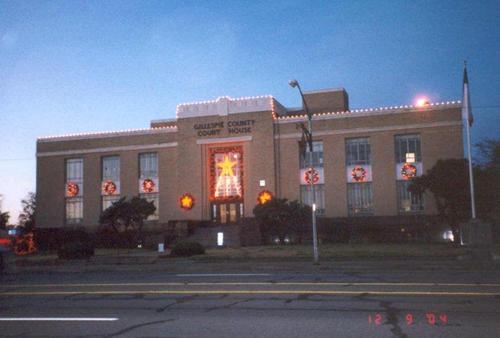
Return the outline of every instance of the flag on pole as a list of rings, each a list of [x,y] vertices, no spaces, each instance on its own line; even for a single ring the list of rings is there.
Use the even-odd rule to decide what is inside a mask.
[[[470,97],[468,85],[468,78],[466,65],[464,65],[463,86],[463,91],[462,112],[462,119],[467,122],[472,127],[473,119],[472,111],[471,107],[470,102]]]

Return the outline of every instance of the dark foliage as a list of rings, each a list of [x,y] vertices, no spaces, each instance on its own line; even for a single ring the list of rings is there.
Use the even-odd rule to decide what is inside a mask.
[[[425,174],[412,180],[409,190],[416,193],[422,193],[429,190],[433,195],[435,199],[439,215],[441,216],[443,221],[449,225],[457,238],[459,238],[459,223],[467,220],[470,216],[470,197],[469,188],[468,165],[467,161],[463,159],[449,159],[445,160],[438,160],[436,164]]]
[[[196,242],[195,242],[183,241],[185,242],[180,242],[174,245],[171,251],[170,255],[173,257],[188,257],[196,255],[201,255],[205,253],[205,248],[200,243]]]
[[[0,229],[5,229],[8,224],[8,222],[10,217],[9,212],[1,212],[0,210]]]
[[[259,224],[261,233],[266,238],[273,237],[278,237],[281,243],[287,237],[295,238],[297,242],[301,243],[303,239],[305,231],[310,228],[311,212],[311,208],[297,201],[289,201],[286,199],[275,198],[264,204],[259,204],[254,208],[253,212],[256,219]]]
[[[135,238],[137,238],[137,231],[133,230],[127,230],[119,232],[114,231],[112,228],[103,226],[99,228],[95,234],[95,246],[98,248],[132,248],[136,247]]]
[[[35,244],[38,250],[45,251],[58,250],[67,243],[73,242],[94,243],[93,235],[88,233],[82,228],[69,229],[51,228],[35,228],[33,232],[34,236]]]
[[[92,242],[72,241],[64,244],[58,249],[57,254],[60,259],[87,259],[94,255],[94,247]]]
[[[35,217],[36,209],[36,196],[34,192],[30,192],[27,197],[21,201],[22,207],[22,212],[19,216],[18,220],[20,226],[24,227],[24,232],[29,232],[33,231],[33,230],[36,225]]]
[[[456,238],[458,238],[458,227],[459,223],[469,219],[471,215],[468,162],[463,159],[449,159],[447,160],[440,160],[425,175],[415,178],[409,187],[410,191],[419,192],[430,191],[435,197],[439,213],[443,222],[449,224],[453,231]],[[475,188],[475,194],[477,217],[494,225],[495,232],[500,233],[500,140],[487,140],[477,145],[480,155],[480,159],[475,166],[473,171]]]
[[[115,202],[108,208],[101,213],[99,221],[102,226],[112,228],[116,234],[125,232],[129,234],[135,233],[135,236],[130,238],[129,246],[133,246],[137,242],[142,242],[142,230],[144,222],[150,215],[154,214],[156,208],[153,202],[150,202],[145,199],[138,196],[136,196],[127,201],[125,196]]]

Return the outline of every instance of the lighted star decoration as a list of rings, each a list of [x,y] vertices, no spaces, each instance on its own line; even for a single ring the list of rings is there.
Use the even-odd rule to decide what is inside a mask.
[[[257,199],[259,204],[264,204],[272,200],[273,197],[271,192],[265,190],[261,192],[260,192]]]
[[[189,210],[193,208],[194,204],[194,198],[188,193],[186,193],[180,198],[180,202],[181,208],[185,210]]]
[[[230,176],[230,177],[234,176],[233,167],[239,162],[235,161],[231,161],[229,157],[230,156],[224,156],[224,160],[217,163],[217,166],[222,169],[222,170],[219,176]]]

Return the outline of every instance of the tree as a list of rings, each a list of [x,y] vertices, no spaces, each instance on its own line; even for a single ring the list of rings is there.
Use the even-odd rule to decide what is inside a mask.
[[[466,160],[462,159],[449,159],[445,160],[438,160],[436,164],[422,176],[413,178],[408,190],[414,193],[423,193],[429,190],[434,196],[439,214],[444,222],[450,226],[454,234],[455,238],[459,238],[459,223],[469,218],[470,214],[470,199],[468,169],[468,164]]]
[[[22,211],[19,216],[18,220],[21,227],[22,225],[27,233],[33,230],[36,224],[35,220],[36,204],[36,193],[30,192],[25,199],[21,200],[22,207]]]
[[[260,226],[261,232],[263,235],[277,236],[282,243],[287,235],[294,235],[298,237],[300,242],[311,217],[311,208],[297,201],[289,201],[286,199],[273,198],[272,200],[266,203],[257,205],[253,211],[255,217]]]
[[[487,139],[476,145],[479,155],[479,160],[476,165],[474,173],[475,179],[475,193],[478,216],[488,222],[492,223],[497,233],[497,239],[500,239],[500,140]]]
[[[500,140],[492,139],[487,139],[475,145],[478,153],[477,165],[484,169],[488,168],[492,168],[500,171]]]
[[[136,240],[142,241],[142,231],[144,220],[154,213],[156,209],[153,202],[148,202],[146,199],[136,196],[127,201],[125,196],[121,198],[101,213],[99,223],[104,226],[109,226],[118,234],[124,232],[134,232],[136,236]],[[134,238],[130,238],[131,242]]]
[[[428,190],[434,195],[439,213],[443,221],[449,224],[456,238],[458,238],[458,223],[469,219],[471,215],[468,163],[466,159],[449,159],[447,160],[440,160],[424,175],[414,178],[408,189],[413,192],[422,193]],[[500,140],[494,140],[488,139],[476,145],[478,150],[479,158],[473,169],[474,181],[474,189],[477,217],[492,223],[500,229]]]
[[[0,229],[5,229],[8,224],[9,219],[10,217],[9,212],[3,212],[3,214],[0,210]]]

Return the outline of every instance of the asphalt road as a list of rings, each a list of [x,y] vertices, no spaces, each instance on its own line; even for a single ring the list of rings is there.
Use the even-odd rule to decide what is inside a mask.
[[[500,271],[497,263],[415,262],[332,262],[314,266],[307,262],[295,263],[195,263],[186,261],[173,264],[138,266],[89,267],[81,269],[48,268],[34,272],[24,271],[10,272],[0,277],[0,336],[11,337],[393,337],[500,337]]]

